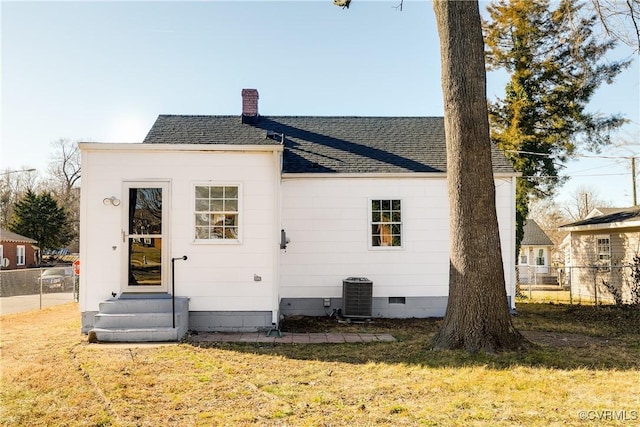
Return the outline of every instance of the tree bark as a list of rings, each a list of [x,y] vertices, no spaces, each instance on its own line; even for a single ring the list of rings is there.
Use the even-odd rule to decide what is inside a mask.
[[[434,0],[434,9],[440,38],[447,152],[447,175],[450,209],[450,268],[448,305],[443,322],[433,341],[435,349],[465,349],[471,352],[483,351],[494,352],[521,348],[526,341],[512,325],[506,294],[503,264],[495,202],[495,191],[490,148],[490,140],[486,92],[486,76],[483,39],[478,2]]]

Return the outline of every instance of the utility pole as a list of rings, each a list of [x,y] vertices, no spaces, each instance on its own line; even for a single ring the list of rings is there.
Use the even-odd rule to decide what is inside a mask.
[[[635,161],[635,157],[631,157],[631,169],[632,183],[632,187],[633,205],[634,207],[638,205],[637,201],[636,180],[636,172]]]

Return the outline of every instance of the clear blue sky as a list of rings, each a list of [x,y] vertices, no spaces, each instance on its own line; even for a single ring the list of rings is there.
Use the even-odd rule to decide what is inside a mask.
[[[333,6],[330,0],[315,1],[141,2],[1,2],[1,119],[2,148],[0,170],[35,167],[44,175],[51,153],[50,143],[58,138],[105,142],[140,142],[159,114],[241,114],[240,89],[257,88],[260,94],[260,114],[274,115],[442,116],[443,107],[440,83],[439,47],[431,2],[405,2],[403,13],[395,10],[396,1],[353,1],[349,11]],[[629,148],[604,150],[602,155],[640,156],[640,82],[637,58],[631,69],[624,72],[613,86],[603,87],[592,102],[592,110],[604,113],[621,113],[633,121],[618,135],[621,141],[635,142]],[[560,200],[581,184],[597,190],[603,198],[621,206],[631,204],[631,179],[627,160],[582,159],[572,162],[566,172],[574,177],[559,196]],[[488,96],[502,94],[504,82],[498,75],[489,75]],[[631,55],[630,49],[619,49],[622,56]]]

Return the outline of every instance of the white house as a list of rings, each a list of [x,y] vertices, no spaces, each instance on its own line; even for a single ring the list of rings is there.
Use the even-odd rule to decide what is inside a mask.
[[[550,255],[554,244],[548,236],[532,218],[528,218],[524,224],[523,237],[520,247],[520,251],[518,264],[520,279],[521,283],[545,283],[547,278],[552,278],[552,283],[557,280],[555,276],[551,276],[550,263]]]
[[[449,253],[449,210],[446,183],[446,155],[443,118],[439,117],[271,117],[258,115],[258,91],[244,89],[242,116],[159,116],[142,144],[82,143],[81,252],[80,306],[83,331],[95,330],[100,340],[147,340],[152,339],[178,339],[187,329],[203,331],[257,330],[275,328],[282,316],[297,314],[323,316],[340,310],[344,316],[385,317],[443,317],[448,295]],[[507,292],[512,308],[515,291],[515,174],[505,157],[495,150],[493,154],[497,205]]]
[[[635,303],[640,296],[635,288],[632,268],[636,263],[636,258],[640,253],[640,207],[636,206],[628,208],[597,208],[591,211],[585,219],[561,226],[559,229],[568,233],[561,245],[565,253],[565,286],[569,287],[573,297],[579,300],[583,298],[597,302],[610,302]]]

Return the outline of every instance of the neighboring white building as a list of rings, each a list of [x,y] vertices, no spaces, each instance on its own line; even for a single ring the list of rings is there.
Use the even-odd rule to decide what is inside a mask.
[[[570,288],[573,298],[586,298],[596,302],[616,302],[616,294],[622,303],[635,303],[637,298],[632,273],[632,269],[640,252],[640,207],[636,206],[628,208],[597,208],[591,211],[585,219],[561,226],[560,230],[568,233],[561,244],[565,254],[565,269],[567,273],[564,285]]]
[[[82,143],[81,252],[80,306],[83,330],[116,328],[109,319],[113,305],[129,300],[167,299],[174,294],[188,300],[188,315],[182,315],[180,336],[185,330],[257,330],[276,326],[282,316],[293,314],[326,315],[336,311],[367,317],[428,317],[444,315],[448,294],[449,260],[449,211],[446,181],[446,154],[443,119],[439,117],[264,117],[257,114],[258,91],[243,90],[243,116],[160,116],[142,144]],[[506,158],[495,149],[493,154],[497,206],[507,290],[512,308],[515,291],[515,174]],[[138,302],[149,311],[150,304]]]
[[[550,267],[550,255],[554,244],[544,231],[540,227],[535,220],[528,218],[524,224],[523,237],[520,247],[520,251],[518,259],[519,275],[521,283],[545,283],[545,279],[550,276],[551,272]],[[556,280],[555,275],[552,280]]]

